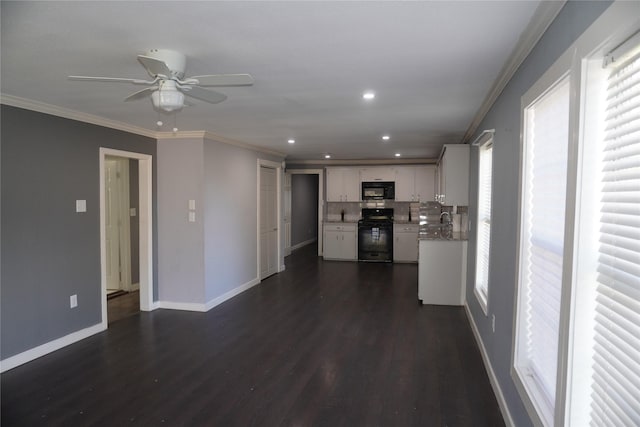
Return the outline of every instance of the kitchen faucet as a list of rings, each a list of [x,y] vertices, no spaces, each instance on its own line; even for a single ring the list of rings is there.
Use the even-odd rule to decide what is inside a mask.
[[[441,223],[446,224],[451,224],[451,218],[449,212],[445,211],[440,214],[440,219]],[[447,220],[445,223],[443,220],[443,216],[445,215],[447,216]]]

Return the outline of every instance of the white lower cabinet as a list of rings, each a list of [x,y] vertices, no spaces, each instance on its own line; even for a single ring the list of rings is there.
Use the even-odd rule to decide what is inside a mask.
[[[418,288],[418,298],[421,304],[450,305],[460,306],[464,304],[465,298],[467,250],[467,240],[420,240],[419,245]]]
[[[341,260],[357,260],[357,224],[325,224],[324,227],[323,246],[324,244],[323,257],[326,259]]]
[[[393,259],[394,262],[418,262],[418,244],[419,224],[394,224],[394,236]]]

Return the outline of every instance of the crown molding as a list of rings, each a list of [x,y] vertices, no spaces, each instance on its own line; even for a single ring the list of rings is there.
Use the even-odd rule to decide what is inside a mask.
[[[287,160],[287,165],[321,165],[325,166],[370,165],[396,165],[419,164],[436,164],[438,159],[426,158],[405,158],[403,159],[385,159],[353,160],[331,159],[327,160],[323,159],[313,160]]]
[[[47,114],[82,122],[140,135],[151,138],[156,138],[156,132],[146,129],[121,122],[107,119],[97,116],[73,110],[41,102],[6,94],[0,94],[0,104],[2,104]]]
[[[288,155],[287,154],[279,151],[257,146],[240,141],[218,135],[208,131],[204,131],[204,138],[207,139],[212,140],[226,144],[231,145],[237,146],[243,148],[268,154],[284,158]]]
[[[6,105],[29,110],[64,118],[136,134],[155,139],[172,139],[195,138],[207,139],[256,151],[284,158],[286,153],[257,146],[228,138],[206,131],[190,131],[164,132],[154,131],[89,114],[41,102],[6,94],[0,93],[0,104]]]
[[[536,10],[530,22],[523,32],[507,61],[504,65],[486,97],[473,119],[461,141],[463,143],[468,143],[474,135],[482,121],[520,66],[528,56],[549,27],[565,4],[567,0],[559,0],[557,1],[542,1]]]

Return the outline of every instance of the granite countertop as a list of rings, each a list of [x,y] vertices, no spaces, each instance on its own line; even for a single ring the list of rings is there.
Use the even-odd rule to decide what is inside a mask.
[[[407,225],[419,225],[419,222],[417,221],[413,221],[409,222],[408,220],[394,220],[394,224]]]
[[[427,241],[464,241],[468,240],[468,232],[452,232],[448,235],[445,236],[441,235],[428,235],[424,232],[421,231],[418,238],[421,242],[422,240]]]
[[[356,224],[359,222],[356,220],[350,220],[340,221],[326,220],[322,222],[325,224],[338,225],[343,224],[347,225],[352,224]]]

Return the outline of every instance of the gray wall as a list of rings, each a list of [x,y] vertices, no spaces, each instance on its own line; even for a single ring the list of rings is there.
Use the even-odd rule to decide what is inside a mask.
[[[259,158],[280,163],[283,159],[240,147],[221,143],[213,140],[205,139],[204,144],[205,174],[205,225],[206,239],[205,246],[206,298],[207,302],[257,278],[257,166]]]
[[[158,225],[160,232],[158,237],[159,251],[159,295],[158,300],[185,303],[204,303],[204,226],[203,215],[204,209],[203,196],[203,146],[202,139],[158,139]],[[196,200],[196,222],[188,222],[188,200]]]
[[[101,322],[100,236],[99,223],[99,146],[154,155],[155,163],[156,145],[155,140],[107,128],[2,105],[0,110],[2,150],[1,165],[2,202],[1,225],[1,286],[0,318],[2,346],[0,356],[3,359]],[[75,199],[86,199],[87,213],[75,213]],[[154,276],[157,272],[157,227],[154,227]],[[69,309],[69,296],[77,293],[78,308]],[[154,202],[156,177],[154,168],[153,186]],[[154,204],[154,225],[156,209]]]
[[[204,138],[158,139],[158,157],[159,177],[158,181],[159,253],[159,300],[175,303],[205,304],[257,278],[257,163],[259,158],[280,163],[282,158]],[[188,222],[188,202],[191,198],[196,201],[196,223]]]
[[[296,174],[292,174],[291,191],[291,245],[294,246],[298,244],[318,237],[318,175]]]
[[[475,277],[475,233],[471,233],[469,243],[467,295],[468,304],[516,425],[529,426],[531,422],[510,376],[515,291],[517,221],[520,144],[521,97],[596,18],[609,6],[610,2],[576,2],[570,1],[563,9],[535,48],[518,70],[480,125],[478,133],[484,129],[495,129],[493,156],[492,224],[490,261],[488,317],[484,314],[473,292]],[[471,150],[470,171],[470,218],[477,216],[477,190],[478,158],[477,148]],[[491,314],[496,316],[496,334],[491,331]]]

